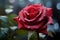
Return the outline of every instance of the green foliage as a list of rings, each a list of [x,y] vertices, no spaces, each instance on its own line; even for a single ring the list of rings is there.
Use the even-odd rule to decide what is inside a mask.
[[[37,36],[35,32],[31,37],[30,40],[37,40]]]
[[[17,23],[12,19],[18,15],[14,14],[9,14],[11,15],[7,15],[8,19],[9,25],[12,26]]]
[[[7,23],[2,20],[0,20],[0,28],[2,27],[2,28],[8,28],[9,30],[7,31],[7,33],[5,33],[6,31],[3,31],[0,29],[0,33],[1,35],[0,35],[0,40],[20,40],[20,39],[24,39],[25,38],[25,40],[29,38],[27,36],[28,35],[28,31],[25,30],[20,30],[20,29],[12,30],[12,29],[10,29],[11,26],[14,26],[18,24],[12,19],[18,15],[12,13],[12,14],[9,15],[6,15],[7,16],[7,19],[4,20],[7,20]],[[31,36],[30,40],[37,40],[36,33],[35,33]],[[4,33],[2,34],[2,32]],[[22,38],[23,36],[24,38]],[[14,37],[14,36],[16,36]],[[16,37],[16,38],[15,38]]]
[[[28,33],[27,32],[26,30],[16,30],[17,34],[22,35],[22,36]]]

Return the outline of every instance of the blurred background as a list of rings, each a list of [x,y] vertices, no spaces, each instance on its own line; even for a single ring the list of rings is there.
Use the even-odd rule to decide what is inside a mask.
[[[0,40],[27,40],[28,36],[28,32],[25,30],[19,30],[17,27],[17,23],[12,19],[17,16],[19,11],[27,5],[30,4],[40,4],[40,3],[49,8],[53,8],[53,17],[52,17],[54,21],[54,24],[52,25],[46,25],[48,26],[47,31],[48,31],[48,35],[44,35],[40,33],[39,35],[40,35],[41,40],[60,40],[60,0],[0,0]],[[37,40],[36,35],[37,34],[33,34],[30,38],[30,40]]]

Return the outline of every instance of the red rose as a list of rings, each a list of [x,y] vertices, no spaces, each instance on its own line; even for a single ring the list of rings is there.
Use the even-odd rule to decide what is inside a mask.
[[[18,28],[21,29],[28,30],[32,30],[42,33],[46,34],[47,32],[47,24],[49,24],[53,23],[52,20],[51,15],[52,17],[52,9],[51,8],[47,8],[45,7],[41,4],[31,4],[33,5],[29,5],[25,7],[25,8],[20,11],[18,17],[14,18],[14,19],[18,24]]]

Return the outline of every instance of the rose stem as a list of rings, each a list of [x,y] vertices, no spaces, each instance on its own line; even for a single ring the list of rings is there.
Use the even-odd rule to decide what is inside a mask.
[[[39,35],[38,31],[37,33],[36,31],[37,35],[37,40],[40,40]]]

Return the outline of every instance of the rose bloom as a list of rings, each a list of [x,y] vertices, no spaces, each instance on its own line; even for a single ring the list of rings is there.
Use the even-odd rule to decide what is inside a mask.
[[[18,23],[18,28],[21,29],[26,30],[30,30],[35,31],[40,33],[47,34],[47,24],[52,24],[53,23],[52,18],[52,8],[49,8],[45,7],[41,4],[33,4],[29,5],[24,8],[20,11],[18,16],[13,19]]]

